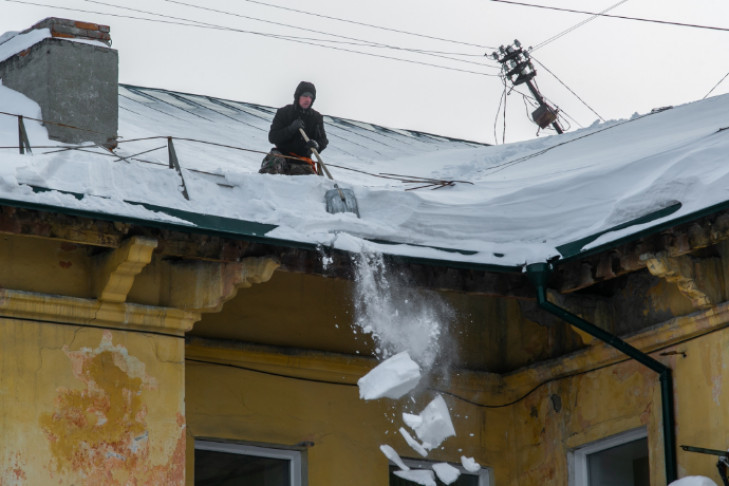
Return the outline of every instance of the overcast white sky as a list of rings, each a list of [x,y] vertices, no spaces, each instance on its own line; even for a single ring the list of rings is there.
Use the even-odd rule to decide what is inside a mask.
[[[526,46],[537,46],[592,17],[588,15],[482,0],[368,0],[364,2],[333,0],[284,1],[280,0],[77,0],[0,0],[0,32],[23,30],[45,17],[56,16],[111,25],[112,46],[120,52],[120,82],[208,95],[278,107],[291,102],[295,85],[301,80],[313,81],[319,90],[315,108],[325,114],[490,143],[502,143],[504,134],[503,105],[499,105],[504,90],[497,63],[482,55],[517,38]],[[725,0],[514,0],[519,2],[596,12],[618,5],[607,14],[722,28],[717,30],[602,17],[596,18],[531,52],[551,73],[537,64],[537,82],[543,94],[568,115],[572,130],[592,124],[600,116],[605,120],[626,118],[661,106],[676,105],[703,98],[729,71],[729,3]],[[506,143],[535,137],[538,129],[528,118],[523,96],[513,91],[506,98]],[[713,91],[712,96],[729,92],[729,77]],[[174,24],[204,22],[213,29]],[[362,45],[367,42],[390,46],[374,48]],[[428,50],[431,55],[417,54],[413,50]]]

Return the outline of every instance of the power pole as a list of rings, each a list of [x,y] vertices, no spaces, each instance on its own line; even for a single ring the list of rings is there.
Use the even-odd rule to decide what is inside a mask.
[[[522,84],[526,84],[528,88],[537,101],[539,106],[532,114],[532,119],[539,127],[543,129],[550,125],[556,130],[558,134],[562,134],[563,130],[557,121],[559,109],[548,104],[532,80],[537,74],[531,61],[528,51],[522,48],[521,43],[516,39],[513,44],[505,47],[501,45],[498,52],[492,52],[492,57],[502,64],[502,69],[513,85],[517,86]]]

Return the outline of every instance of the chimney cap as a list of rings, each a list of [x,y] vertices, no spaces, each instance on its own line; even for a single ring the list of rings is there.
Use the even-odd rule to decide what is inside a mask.
[[[91,40],[100,41],[111,47],[110,26],[88,22],[53,17],[49,17],[35,24],[22,33],[26,33],[33,30],[48,28],[52,37]]]

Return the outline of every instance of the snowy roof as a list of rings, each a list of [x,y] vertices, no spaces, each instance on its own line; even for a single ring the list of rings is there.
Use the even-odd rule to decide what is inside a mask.
[[[311,247],[321,246],[356,252],[367,249],[388,254],[461,265],[509,267],[567,257],[649,230],[679,222],[709,208],[723,208],[728,200],[729,96],[722,96],[563,134],[520,143],[494,146],[324,116],[330,145],[322,154],[336,181],[356,194],[361,218],[349,213],[329,214],[323,197],[334,184],[324,177],[257,174],[263,154],[271,148],[266,135],[276,108],[156,89],[119,85],[119,145],[113,154],[98,147],[59,151],[65,145],[50,140],[40,123],[25,119],[34,155],[22,155],[4,147],[0,184],[4,203],[88,213],[103,217],[205,231],[248,239]],[[21,94],[0,85],[1,111],[41,119],[39,106]],[[17,119],[0,115],[0,147],[18,146]],[[169,168],[167,137],[172,138],[183,176]],[[180,191],[183,177],[189,200]]]

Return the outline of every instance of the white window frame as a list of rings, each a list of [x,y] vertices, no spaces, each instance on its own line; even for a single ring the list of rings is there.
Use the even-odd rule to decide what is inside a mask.
[[[301,451],[295,450],[274,448],[222,442],[218,442],[206,440],[195,440],[195,449],[221,452],[260,457],[276,459],[281,459],[290,461],[290,480],[292,486],[303,486],[302,473],[303,475]]]
[[[647,430],[643,428],[631,430],[602,439],[580,447],[568,453],[569,481],[569,486],[589,486],[589,477],[588,456],[595,453],[631,442],[638,440],[647,438]]]
[[[452,466],[456,467],[463,474],[477,476],[479,481],[478,486],[493,486],[493,477],[491,468],[487,467],[483,467],[477,472],[470,472],[468,471],[460,465],[449,463]],[[402,458],[402,461],[409,467],[415,469],[432,469],[433,465],[444,461],[428,461],[412,459]]]

